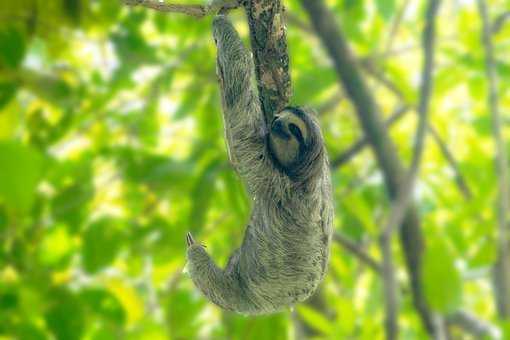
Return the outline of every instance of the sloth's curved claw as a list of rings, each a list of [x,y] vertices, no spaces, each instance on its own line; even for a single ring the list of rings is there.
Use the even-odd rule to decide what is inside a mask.
[[[195,242],[190,232],[187,232],[186,237],[186,242],[188,247],[190,247],[195,244]]]

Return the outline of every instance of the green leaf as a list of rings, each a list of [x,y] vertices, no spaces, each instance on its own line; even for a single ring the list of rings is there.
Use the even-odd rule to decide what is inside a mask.
[[[0,201],[2,201],[14,211],[23,213],[28,211],[32,206],[35,196],[37,186],[42,176],[43,168],[43,157],[36,151],[17,142],[11,141],[0,142]]]
[[[491,136],[492,132],[492,121],[488,111],[482,115],[476,118],[473,123],[473,126],[475,129],[480,135]]]
[[[470,266],[475,268],[486,267],[490,266],[496,261],[497,255],[497,243],[489,238],[484,238],[477,244],[476,250],[474,254],[469,262]]]
[[[10,101],[15,95],[17,92],[18,88],[17,84],[13,83],[0,83],[0,110],[2,110]]]
[[[215,159],[208,164],[198,178],[195,184],[192,194],[192,201],[193,203],[190,214],[190,230],[195,231],[200,230],[205,221],[212,197],[215,191],[215,181],[222,162],[220,159]]]
[[[179,189],[191,182],[193,178],[192,175],[193,168],[191,164],[185,161],[177,161],[169,157],[160,155],[147,153],[140,150],[125,148],[114,150],[114,156],[117,160],[124,175],[127,179],[136,183],[145,183],[157,189],[165,189],[172,188]]]
[[[323,315],[314,309],[306,305],[300,305],[296,308],[299,314],[311,328],[315,329],[325,335],[329,335],[333,334],[334,330],[334,325]]]
[[[188,339],[196,338],[199,331],[200,322],[197,319],[201,309],[202,309],[206,300],[194,298],[192,292],[188,290],[179,289],[171,293],[164,303],[166,312],[168,325],[170,326],[172,338],[179,339],[177,338]],[[181,325],[187,325],[187,327],[181,327]]]
[[[118,56],[122,61],[128,64],[134,64],[136,65],[146,63],[153,63],[157,62],[156,51],[147,44],[147,40],[142,36],[138,30],[139,23],[135,21],[131,21],[132,25],[131,27],[124,27],[128,29],[112,33],[111,38]],[[145,14],[143,12],[139,12],[132,15],[139,16],[141,20]]]
[[[71,238],[66,229],[62,227],[53,228],[46,233],[41,243],[39,251],[39,256],[43,264],[48,266],[61,265],[65,265],[69,261],[71,253],[73,249],[73,243]]]
[[[66,14],[72,21],[74,23],[78,24],[80,20],[82,9],[82,5],[81,0],[64,0],[63,3],[63,8]]]
[[[46,334],[43,331],[43,330],[36,326],[32,324],[28,323],[24,323],[16,327],[16,332],[15,332],[18,339],[29,340],[46,340],[47,338]]]
[[[222,172],[224,180],[228,198],[231,203],[233,208],[236,213],[239,220],[244,220],[249,212],[249,202],[247,196],[240,180],[235,173],[232,168],[228,168]]]
[[[82,253],[83,264],[86,271],[93,274],[111,263],[115,259],[120,248],[123,240],[120,221],[109,218],[104,218],[90,225],[85,232],[84,237]]]
[[[324,91],[336,84],[337,78],[334,72],[333,73],[329,67],[316,67],[304,70],[298,74],[295,83],[295,87],[294,98],[298,98],[301,103],[310,103],[319,96],[324,93]]]
[[[21,32],[13,27],[8,27],[6,28],[0,29],[0,66],[4,65],[3,66],[11,68],[17,68],[21,63],[25,54],[26,48],[25,39]]]
[[[53,219],[56,221],[65,223],[71,231],[75,232],[80,229],[87,215],[90,200],[94,197],[95,190],[92,181],[92,161],[90,155],[85,154],[78,159],[59,162],[56,161],[51,164],[49,174],[49,180],[56,192],[51,201],[51,211]]]
[[[462,283],[461,276],[454,263],[454,256],[445,243],[438,238],[431,244],[427,246],[424,256],[423,263],[423,275],[425,295],[432,309],[445,314],[452,312],[459,308],[462,302]]]
[[[227,334],[236,334],[236,338],[247,340],[272,339],[280,340],[288,338],[288,327],[289,321],[287,317],[288,313],[281,313],[273,315],[263,316],[255,316],[247,317],[233,313],[225,313],[224,316],[223,321]],[[224,339],[230,337],[223,334],[218,334],[213,338],[219,338]]]
[[[358,41],[363,41],[365,38],[362,31],[361,26],[363,22],[366,15],[365,6],[365,0],[344,0],[341,2],[337,2],[337,7],[336,5],[338,15],[342,18],[342,23],[348,37]]]
[[[80,302],[74,294],[64,289],[59,289],[52,293],[50,297],[51,301],[49,309],[45,315],[46,322],[49,328],[58,340],[76,340],[80,339],[85,327],[85,314],[82,306]]]
[[[99,328],[94,330],[88,339],[93,340],[109,340],[114,339],[118,337],[119,330],[115,329],[116,328],[105,326],[103,326]]]
[[[395,10],[395,0],[377,0],[376,3],[378,12],[383,19],[387,21],[391,18]]]
[[[187,88],[178,108],[172,117],[177,121],[186,117],[194,111],[196,110],[199,105],[203,102],[204,98],[204,93],[202,84],[196,82],[192,82]]]
[[[126,321],[126,313],[121,303],[115,296],[105,289],[97,288],[90,288],[80,292],[80,297],[84,305],[88,307],[90,311],[96,314],[104,321],[110,322],[116,325],[123,325]]]

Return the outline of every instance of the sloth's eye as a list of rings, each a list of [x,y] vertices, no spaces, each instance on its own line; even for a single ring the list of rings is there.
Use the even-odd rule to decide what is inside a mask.
[[[288,127],[291,134],[295,136],[298,141],[302,143],[304,142],[304,139],[302,135],[301,131],[298,126],[292,123],[290,123]]]

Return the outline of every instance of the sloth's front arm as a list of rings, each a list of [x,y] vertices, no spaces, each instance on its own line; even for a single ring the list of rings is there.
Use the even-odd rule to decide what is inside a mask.
[[[250,54],[245,48],[237,32],[227,17],[220,15],[213,20],[213,34],[217,49],[217,70],[221,92],[225,130],[231,163],[246,183],[252,181],[256,177],[269,172],[261,170],[263,163],[261,157],[266,157],[266,147],[264,137],[264,123],[255,86],[252,84],[254,72]],[[238,271],[239,249],[233,253],[225,269],[219,268],[201,245],[194,242],[189,233],[187,237],[188,249],[188,263],[190,275],[194,283],[211,301],[225,309],[250,314],[257,312],[257,308],[244,293],[242,280]]]
[[[230,21],[226,16],[220,15],[213,20],[213,34],[217,49],[217,70],[220,86],[222,101],[225,130],[230,160],[236,170],[244,180],[260,174],[261,158],[266,156],[265,136],[266,132],[265,124],[256,87],[254,83],[254,68],[250,53],[243,44],[237,32]]]

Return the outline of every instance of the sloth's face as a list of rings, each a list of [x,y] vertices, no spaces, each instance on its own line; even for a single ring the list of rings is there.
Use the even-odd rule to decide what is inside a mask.
[[[283,168],[288,168],[295,164],[298,160],[300,155],[303,151],[308,142],[309,136],[309,129],[304,120],[293,112],[288,110],[285,110],[276,115],[270,127],[269,138],[269,146],[274,158],[278,161]]]

